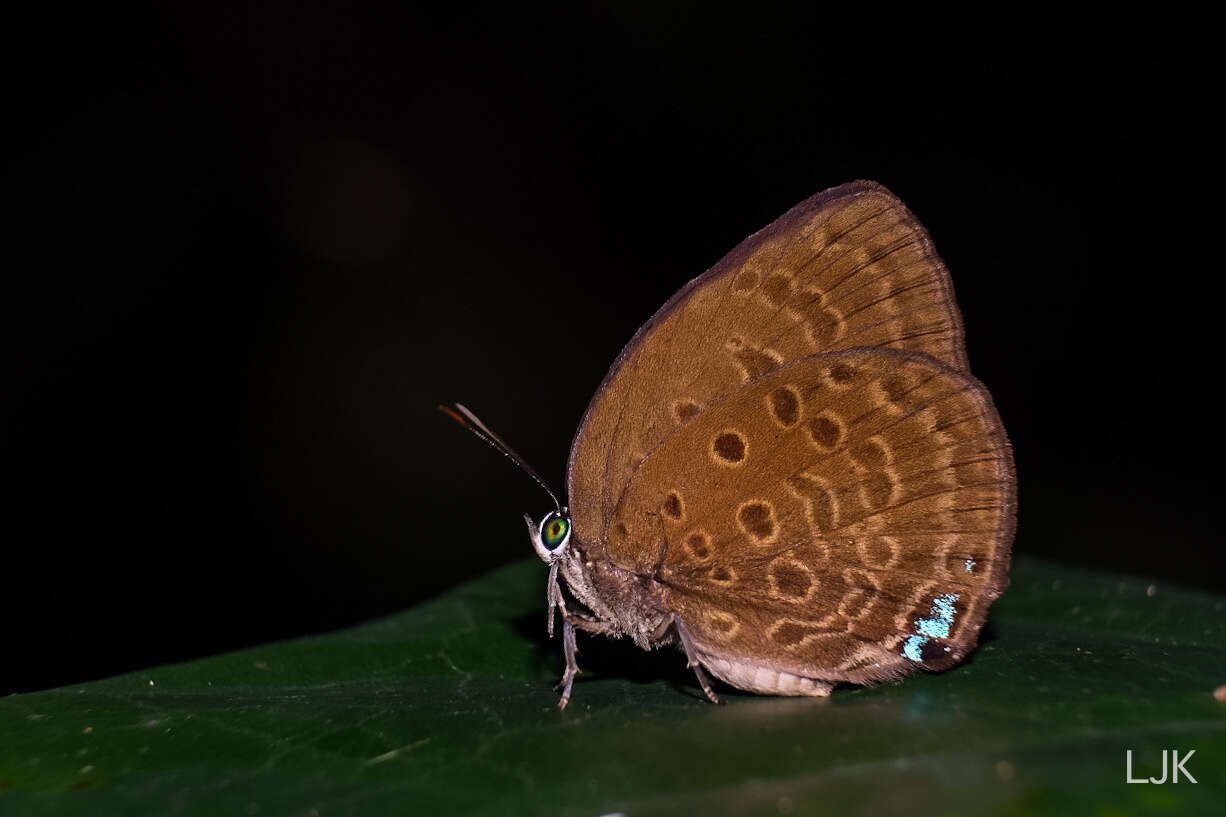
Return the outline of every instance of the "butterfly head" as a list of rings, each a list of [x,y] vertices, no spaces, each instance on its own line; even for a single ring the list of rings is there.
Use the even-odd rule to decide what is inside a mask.
[[[538,524],[526,513],[524,518],[528,529],[530,539],[537,554],[546,564],[551,564],[564,554],[571,540],[572,524],[566,508],[562,507],[546,514]]]

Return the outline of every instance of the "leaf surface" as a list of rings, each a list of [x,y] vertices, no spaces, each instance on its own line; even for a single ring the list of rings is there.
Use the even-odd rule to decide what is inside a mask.
[[[0,699],[0,814],[244,815],[535,814],[565,815],[748,814],[1217,814],[1226,790],[1226,705],[1212,695],[1226,680],[1226,598],[1018,557],[1011,587],[994,607],[980,649],[960,668],[866,688],[839,688],[829,700],[764,698],[724,690],[725,706],[704,702],[674,648],[645,654],[626,642],[580,638],[581,674],[569,709],[559,713],[552,688],[562,669],[560,644],[544,639],[544,566],[532,560],[509,565],[404,613],[332,634],[284,642],[70,687]],[[1161,750],[1196,751],[1184,765],[1198,783],[1126,784],[1126,750],[1132,750],[1134,778],[1161,775]]]

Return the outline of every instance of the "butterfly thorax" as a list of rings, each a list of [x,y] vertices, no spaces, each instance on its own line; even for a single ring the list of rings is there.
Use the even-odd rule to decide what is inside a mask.
[[[573,597],[587,608],[595,618],[608,627],[607,635],[629,635],[640,647],[650,648],[670,640],[663,633],[667,631],[670,615],[659,587],[651,578],[624,569],[611,562],[600,547],[591,547],[575,541],[560,559],[560,573]]]

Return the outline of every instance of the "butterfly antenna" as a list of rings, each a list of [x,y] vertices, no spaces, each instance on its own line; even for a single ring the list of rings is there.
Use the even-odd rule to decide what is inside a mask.
[[[486,426],[480,419],[462,404],[456,403],[454,409],[440,404],[438,408],[476,436],[504,455],[525,472],[544,489],[554,503],[556,511],[561,515],[562,509],[556,496],[547,484],[531,466],[506,443]]]

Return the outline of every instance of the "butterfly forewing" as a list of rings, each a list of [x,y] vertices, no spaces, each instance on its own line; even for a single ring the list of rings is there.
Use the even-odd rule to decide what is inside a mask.
[[[595,543],[608,536],[612,511],[638,464],[659,444],[707,406],[774,368],[812,355],[854,347],[878,346],[925,353],[954,369],[966,370],[961,323],[947,272],[922,226],[898,199],[875,183],[857,182],[829,190],[798,205],[773,224],[747,239],[720,263],[678,293],[637,334],[613,366],[587,412],[572,447],[568,479],[576,536]]]
[[[703,652],[827,680],[873,681],[923,666],[937,669],[954,662],[973,646],[988,606],[1005,585],[1013,523],[1014,481],[1010,450],[987,392],[977,381],[928,357],[885,349],[855,349],[792,362],[757,378],[710,404],[642,461],[614,509],[607,547],[613,562],[662,582],[669,605],[680,613]]]

